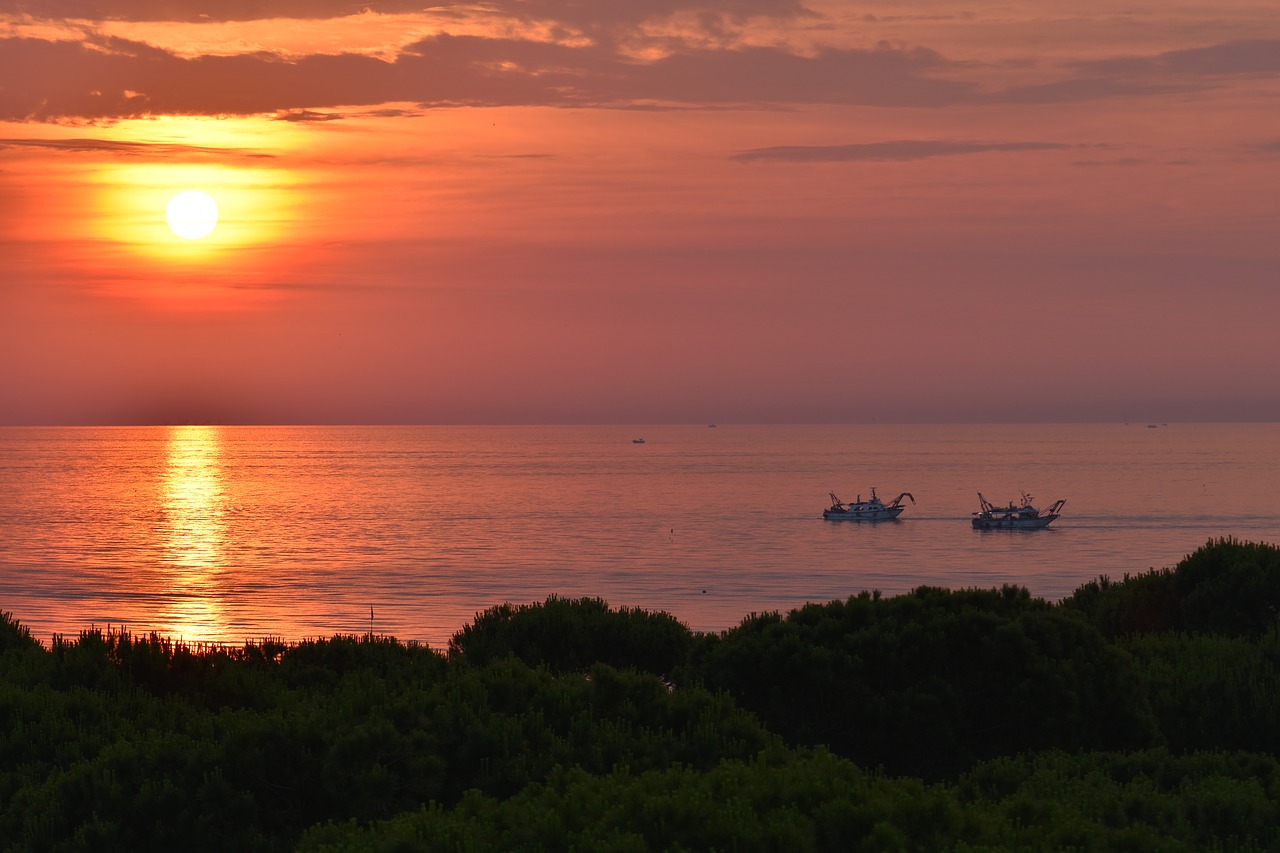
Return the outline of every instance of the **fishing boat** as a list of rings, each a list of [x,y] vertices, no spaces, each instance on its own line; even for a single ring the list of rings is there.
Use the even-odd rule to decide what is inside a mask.
[[[632,440],[632,444],[645,444],[646,442],[644,438],[637,438]]]
[[[887,504],[877,497],[876,488],[872,487],[870,500],[863,501],[860,494],[855,502],[845,504],[834,493],[830,493],[832,503],[831,507],[823,511],[824,520],[852,520],[875,521],[896,519],[906,508],[902,505],[903,498],[909,498],[914,505],[915,499],[909,492],[904,492]]]
[[[983,530],[998,529],[1035,529],[1044,528],[1060,516],[1060,511],[1065,504],[1066,500],[1059,500],[1042,512],[1031,503],[1035,499],[1025,492],[1021,492],[1021,503],[1016,505],[1011,501],[1005,508],[992,505],[979,491],[978,495],[981,509],[973,514],[972,524],[975,529]]]

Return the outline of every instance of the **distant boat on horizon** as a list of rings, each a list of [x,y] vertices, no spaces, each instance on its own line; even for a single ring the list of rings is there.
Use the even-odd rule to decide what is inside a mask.
[[[632,444],[645,444],[646,442],[644,438],[636,438],[632,440]]]

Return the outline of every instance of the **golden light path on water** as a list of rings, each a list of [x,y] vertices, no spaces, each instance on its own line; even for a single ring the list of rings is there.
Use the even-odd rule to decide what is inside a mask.
[[[268,637],[290,640],[365,633],[375,607],[375,632],[442,646],[478,612],[497,604],[542,601],[549,595],[602,597],[612,605],[669,611],[695,630],[724,630],[749,614],[839,599],[866,589],[896,595],[919,585],[990,588],[1013,582],[1054,601],[1102,573],[1114,578],[1176,563],[1214,536],[1280,541],[1280,425],[1247,425],[811,426],[655,425],[636,426],[512,427],[243,427],[0,428],[0,604],[44,641],[95,626],[235,645]],[[1043,501],[1066,498],[1065,513],[1042,535],[971,529],[978,489],[1003,504],[1021,487]],[[874,485],[885,495],[908,489],[918,501],[898,522],[875,525],[823,520],[831,489],[849,498]]]
[[[213,642],[225,639],[226,627],[222,611],[220,594],[227,543],[227,497],[223,474],[221,434],[219,428],[204,426],[173,427],[167,441],[165,466],[160,493],[160,520],[157,530],[162,548],[162,577],[166,583],[165,608],[156,615],[155,630],[193,642]]]

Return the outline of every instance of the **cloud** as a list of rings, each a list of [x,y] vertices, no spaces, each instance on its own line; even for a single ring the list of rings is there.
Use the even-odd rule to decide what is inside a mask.
[[[64,151],[109,153],[137,157],[152,157],[163,158],[178,155],[194,155],[224,158],[229,154],[245,158],[270,158],[274,155],[247,149],[236,149],[168,143],[135,142],[89,138],[0,138],[0,149],[25,148],[38,148]]]
[[[100,38],[87,42],[17,38],[0,40],[0,78],[6,81],[0,92],[0,120],[122,119],[158,115],[226,115],[273,114],[281,111],[415,99],[421,88],[407,85],[390,62],[357,55],[313,56],[290,62],[267,53],[186,58],[137,42],[116,38]]]
[[[392,107],[382,108],[365,110],[352,115],[362,117],[388,118],[407,117],[420,117],[423,113],[421,110]]]
[[[369,0],[362,2],[347,0],[0,0],[0,14],[27,15],[44,20],[67,19],[97,21],[176,22],[196,23],[284,18],[317,19],[340,17],[360,13],[363,9],[386,14],[419,12],[429,4],[421,0]]]
[[[1274,75],[1280,73],[1280,40],[1248,40],[1166,52],[1146,57],[1122,57],[1076,63],[1070,66],[1077,76],[1044,84],[1008,88],[991,96],[992,100],[1003,103],[1052,103],[1132,96],[1149,96],[1191,91],[1220,85],[1224,78]]]
[[[836,104],[886,106],[946,106],[971,100],[978,94],[976,84],[938,79],[931,74],[952,68],[952,64],[934,51],[920,49],[824,50],[813,56],[803,56],[770,46],[743,49],[678,53],[634,69],[619,82],[619,93],[627,92],[634,98],[664,99],[677,102],[763,104]]]
[[[276,114],[314,120],[324,110],[398,103],[501,106],[522,105],[627,107],[646,102],[701,105],[833,103],[887,106],[936,106],[972,100],[978,94],[972,84],[934,79],[930,74],[951,67],[939,54],[923,50],[826,50],[814,56],[800,56],[776,47],[692,50],[648,62],[632,60],[599,45],[570,46],[520,40],[441,35],[412,44],[392,61],[357,54],[315,55],[290,60],[268,53],[186,58],[129,39],[100,37],[84,42],[18,38],[0,39],[0,121],[108,120],[161,115],[227,115]]]
[[[342,113],[336,112],[325,112],[302,109],[281,111],[273,118],[278,121],[305,123],[319,123],[344,120],[346,116]]]
[[[1125,96],[1150,97],[1219,85],[1222,77],[1280,72],[1280,41],[1237,42],[1140,58],[1125,58],[1068,65],[1064,79],[990,92],[961,76],[969,66],[924,48],[825,49],[805,55],[778,45],[738,47],[684,45],[655,59],[642,60],[616,49],[609,39],[568,44],[522,39],[440,34],[411,43],[392,59],[351,53],[288,57],[268,52],[186,57],[130,39],[92,34],[83,39],[0,38],[0,121],[105,121],[161,115],[267,115],[294,122],[333,121],[389,105],[416,104],[422,109],[457,105],[602,107],[618,109],[692,107],[788,106],[811,104],[931,108],[980,103],[1066,103]],[[572,11],[629,5],[531,1],[513,6],[529,14],[561,6]],[[799,10],[791,0],[749,0],[743,12]],[[690,7],[685,0],[647,0],[638,7],[652,13]],[[828,152],[827,157],[858,158],[858,152]]]
[[[763,160],[797,162],[894,161],[916,160],[944,156],[990,152],[1049,150],[1067,148],[1065,144],[1038,142],[968,142],[949,140],[900,140],[883,142],[822,146],[781,146],[752,149],[733,155],[730,159],[740,162],[750,162]]]
[[[1078,67],[1095,74],[1130,77],[1149,74],[1170,75],[1192,75],[1200,77],[1210,77],[1230,75],[1280,74],[1280,40],[1246,40],[1224,43],[1205,47],[1170,51],[1150,57],[1128,57],[1080,63]]]
[[[1133,167],[1146,165],[1150,165],[1150,162],[1142,159],[1129,157],[1130,158],[1118,158],[1107,160],[1078,160],[1071,163],[1072,166],[1087,168],[1108,167],[1116,166],[1121,167]]]
[[[65,19],[99,21],[170,22],[198,23],[274,19],[330,19],[370,12],[378,14],[451,13],[464,17],[475,13],[476,4],[433,4],[424,0],[0,0],[0,15],[27,16],[47,20]],[[739,21],[755,17],[788,18],[814,15],[796,0],[635,0],[600,2],[589,0],[494,0],[483,7],[493,15],[523,20],[560,21],[570,25],[596,27],[624,23],[635,24],[685,13],[722,16]]]
[[[1013,87],[989,95],[989,101],[1005,104],[1038,104],[1069,103],[1121,97],[1146,97],[1185,92],[1191,89],[1204,88],[1205,84],[1199,81],[1144,81],[1110,77],[1087,77],[1070,79],[1042,84]]]

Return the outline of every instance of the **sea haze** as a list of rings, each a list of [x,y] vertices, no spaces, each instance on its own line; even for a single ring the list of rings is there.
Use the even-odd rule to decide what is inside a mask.
[[[867,589],[896,594],[924,584],[956,588],[1023,584],[1035,595],[1057,600],[1100,573],[1115,577],[1170,565],[1214,536],[1280,541],[1280,425],[1029,425],[1025,426],[788,426],[272,427],[0,428],[0,609],[8,610],[43,640],[97,625],[161,632],[194,641],[240,642],[270,636],[297,639],[370,630],[385,634],[441,645],[477,612],[501,602],[531,603],[552,594],[605,597],[611,604],[669,611],[698,631],[731,628],[746,614],[847,597]],[[1024,488],[1043,506],[1065,497],[1063,516],[1045,531],[974,531],[969,522],[980,491],[996,504],[1014,500]],[[829,491],[850,502],[874,487],[886,501],[906,490],[917,498],[897,522],[824,522]]]

